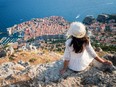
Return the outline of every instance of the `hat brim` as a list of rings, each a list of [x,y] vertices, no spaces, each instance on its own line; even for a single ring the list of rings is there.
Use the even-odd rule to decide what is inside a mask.
[[[82,38],[86,35],[86,31],[82,33],[79,35],[74,35],[71,31],[71,30],[70,28],[66,34],[67,38],[71,37],[72,36],[78,38]]]

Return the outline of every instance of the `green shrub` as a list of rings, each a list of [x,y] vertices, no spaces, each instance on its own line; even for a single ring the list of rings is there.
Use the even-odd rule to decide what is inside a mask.
[[[10,46],[7,44],[3,47],[5,49]]]
[[[30,62],[34,62],[38,59],[32,58],[28,61]]]
[[[27,40],[27,42],[31,42],[34,41],[34,38],[30,38],[32,39]]]
[[[10,62],[11,61],[15,60],[11,55],[9,58]]]

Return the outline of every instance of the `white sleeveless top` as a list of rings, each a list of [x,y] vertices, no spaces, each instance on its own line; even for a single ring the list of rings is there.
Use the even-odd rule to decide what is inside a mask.
[[[72,45],[70,48],[69,44],[71,43],[72,39],[68,39],[65,43],[66,49],[65,47],[64,57],[63,55],[64,60],[69,60],[69,64],[68,67],[73,70],[76,71],[80,71],[86,69],[88,66],[97,55],[90,43],[88,43],[90,44],[86,46],[83,52],[79,53],[75,53],[73,50],[73,49]]]

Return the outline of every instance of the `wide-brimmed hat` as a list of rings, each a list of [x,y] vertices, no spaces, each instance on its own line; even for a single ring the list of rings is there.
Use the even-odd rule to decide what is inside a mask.
[[[86,34],[86,32],[85,25],[80,22],[72,22],[68,31],[67,34],[68,37],[73,36],[77,38],[81,38],[85,36]]]

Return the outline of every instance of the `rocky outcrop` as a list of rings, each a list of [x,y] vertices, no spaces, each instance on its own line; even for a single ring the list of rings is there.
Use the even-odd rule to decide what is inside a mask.
[[[114,22],[116,23],[116,18],[116,14],[111,14],[113,15],[109,15],[109,19],[107,20],[113,20],[111,19],[115,20]]]
[[[109,66],[103,65],[99,66],[99,68],[94,65],[89,66],[86,70],[76,73],[70,70],[67,70],[62,76],[59,72],[63,65],[63,61],[61,60],[55,62],[44,64],[35,65],[31,66],[28,62],[19,61],[18,63],[10,63],[12,62],[5,63],[0,66],[0,86],[11,87],[46,87],[115,87],[116,85],[116,70],[115,66]],[[114,57],[116,58],[114,55],[109,58],[108,56],[110,55],[106,55],[105,58],[107,57],[108,57],[110,61],[110,58]]]
[[[95,51],[100,52],[104,51],[100,48],[102,47],[97,47],[96,46]]]
[[[104,23],[108,21],[109,15],[105,14],[100,14],[99,16],[98,14],[97,21],[102,22]]]
[[[13,47],[11,46],[10,46],[6,48],[6,51],[8,56],[13,55],[13,54],[15,51]]]
[[[83,23],[89,25],[95,22],[95,18],[92,17],[94,16],[88,16],[84,18]]]
[[[7,56],[6,55],[6,51],[5,50],[1,50],[0,53],[0,58],[3,57]]]
[[[104,58],[108,60],[112,61],[112,62],[116,67],[116,54],[112,55],[112,54],[108,55],[105,55]]]

